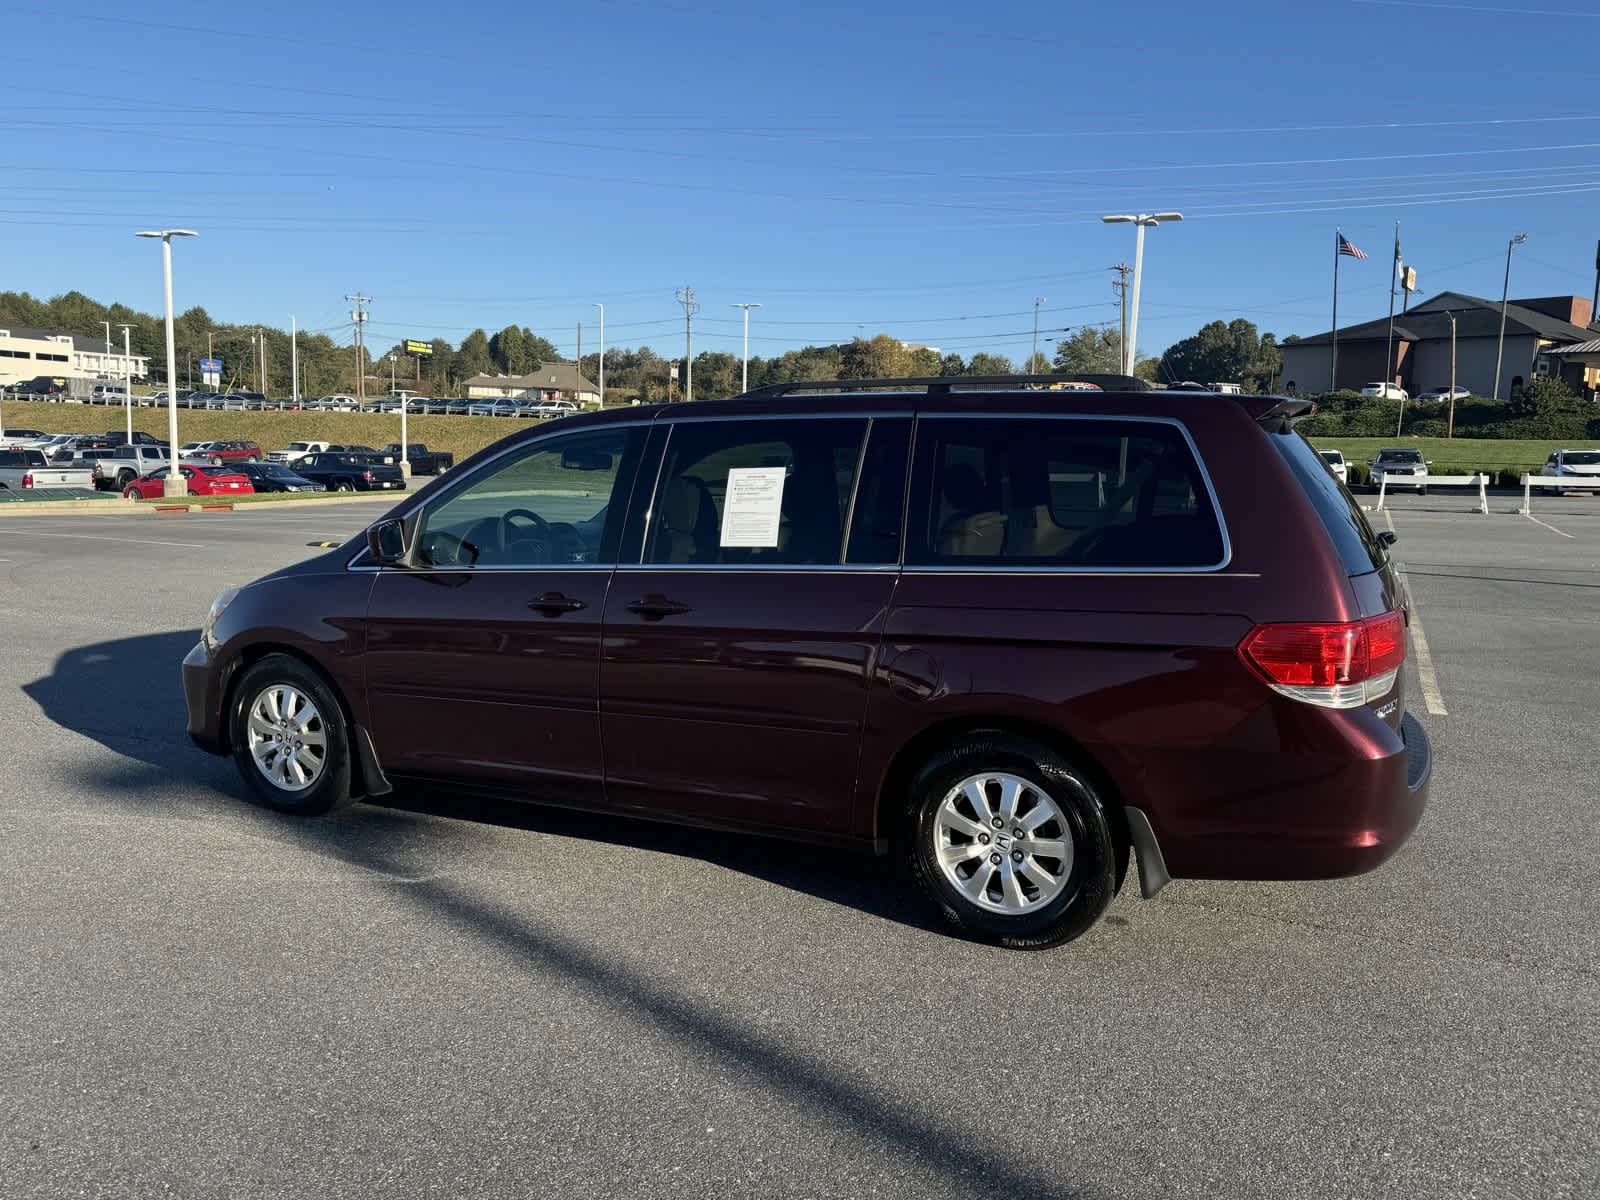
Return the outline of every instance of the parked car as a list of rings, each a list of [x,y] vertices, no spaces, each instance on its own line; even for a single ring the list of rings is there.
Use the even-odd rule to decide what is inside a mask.
[[[170,460],[166,448],[141,445],[123,445],[101,453],[94,466],[94,487],[104,490],[122,490],[131,482],[153,471],[169,469]]]
[[[201,459],[207,459],[210,447],[217,445],[215,441],[205,440],[207,441],[195,441],[183,444],[179,450],[180,459],[196,460]]]
[[[1348,484],[1348,466],[1342,452],[1335,450],[1320,450],[1319,454],[1335,477],[1342,483]]]
[[[446,402],[445,409],[446,415],[470,415],[471,402],[464,399],[451,399]]]
[[[519,407],[515,400],[507,398],[500,399],[475,401],[467,407],[467,415],[476,416],[507,417],[516,417]]]
[[[254,491],[251,480],[239,470],[206,462],[187,462],[179,461],[178,472],[186,481],[188,494],[199,496],[232,496],[250,494]],[[164,495],[165,481],[171,471],[165,468],[147,474],[129,482],[123,489],[123,496],[132,499],[158,499]]]
[[[1547,477],[1600,478],[1600,450],[1584,449],[1559,449],[1552,452],[1541,469],[1540,474]]]
[[[409,462],[413,474],[428,475],[442,474],[454,465],[454,458],[452,453],[431,451],[423,443],[411,443],[405,448],[406,452],[403,456],[400,443],[390,443],[383,448],[382,453],[386,458],[397,462],[403,459]]]
[[[313,481],[297,473],[292,467],[276,462],[242,462],[235,468],[249,479],[256,492],[323,492],[327,490],[325,484]]]
[[[326,490],[343,492],[383,490],[405,490],[406,484],[400,467],[365,454],[328,451],[305,456],[294,465],[296,473],[314,482],[323,484]]]
[[[259,445],[253,441],[239,440],[224,440],[213,442],[205,453],[207,457],[225,464],[249,461],[260,461],[263,455]]]
[[[327,441],[294,441],[289,443],[286,448],[268,453],[265,461],[282,464],[292,464],[307,455],[328,450],[330,445]]]
[[[96,404],[111,405],[117,405],[132,404],[132,398],[125,388],[119,385],[94,385],[91,394],[91,402]]]
[[[1371,481],[1375,487],[1386,480],[1388,490],[1398,487],[1415,487],[1422,496],[1427,494],[1428,464],[1419,450],[1402,448],[1384,448],[1370,461]]]
[[[327,447],[328,452],[335,453],[364,455],[382,463],[386,465],[393,464],[398,461],[394,454],[361,444],[332,444]]]
[[[571,401],[559,400],[544,400],[531,405],[518,415],[542,419],[556,418],[574,415],[580,411],[578,405]]]
[[[1406,400],[1410,397],[1404,388],[1391,383],[1380,382],[1368,383],[1363,387],[1360,394],[1364,396],[1397,400]]]
[[[95,486],[93,473],[86,468],[54,464],[39,449],[0,449],[0,490],[28,490],[38,488],[64,488],[93,490]]]
[[[145,431],[135,430],[132,435],[131,444],[139,445],[156,446],[165,449],[168,445],[167,441]],[[129,443],[128,435],[124,431],[113,430],[107,432],[104,436],[108,445],[115,447]]]
[[[1419,402],[1449,402],[1452,398],[1452,390],[1454,400],[1459,402],[1471,398],[1469,389],[1457,386],[1453,389],[1446,387],[1433,388],[1419,394],[1415,399]]]
[[[787,836],[901,856],[939,913],[968,935],[1026,948],[1066,941],[1093,927],[1118,889],[1133,850],[1146,896],[1173,878],[1329,878],[1371,870],[1397,851],[1422,817],[1433,761],[1425,732],[1405,708],[1406,615],[1387,543],[1292,424],[1315,406],[1275,397],[1033,391],[1014,385],[954,392],[920,384],[856,395],[834,382],[725,401],[621,409],[522,429],[372,523],[364,537],[218,596],[183,667],[190,735],[203,749],[233,755],[247,787],[267,805],[308,816],[389,791],[395,779],[430,776],[532,800]],[[727,899],[705,891],[685,903],[731,906]]]
[[[38,429],[20,428],[8,428],[0,438],[0,444],[9,447],[14,447],[29,443],[34,443],[56,435],[48,435]]]

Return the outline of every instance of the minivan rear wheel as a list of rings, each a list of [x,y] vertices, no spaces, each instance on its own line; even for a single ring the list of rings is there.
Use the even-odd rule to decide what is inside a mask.
[[[1018,949],[1042,949],[1074,939],[1096,924],[1116,891],[1118,848],[1103,799],[1086,776],[1047,746],[997,733],[965,738],[927,763],[911,783],[906,852],[911,872],[945,919],[969,936]]]
[[[235,688],[230,720],[230,740],[236,765],[247,786],[266,804],[280,811],[300,815],[321,815],[351,803],[351,760],[349,736],[341,705],[321,675],[299,659],[272,653],[246,669]]]

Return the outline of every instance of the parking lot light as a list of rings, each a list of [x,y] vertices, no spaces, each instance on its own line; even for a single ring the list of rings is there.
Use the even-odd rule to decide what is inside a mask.
[[[1131,223],[1136,225],[1136,250],[1132,286],[1131,309],[1128,323],[1126,343],[1123,348],[1123,374],[1132,376],[1136,362],[1136,346],[1142,275],[1142,261],[1145,229],[1159,224],[1182,221],[1184,217],[1178,211],[1151,213],[1106,215],[1101,218],[1104,223]]]
[[[164,481],[163,494],[168,497],[181,497],[187,495],[187,486],[179,470],[178,455],[179,444],[177,424],[174,317],[171,258],[171,238],[199,236],[196,231],[184,229],[170,229],[158,231],[139,231],[136,236],[146,238],[161,238],[163,247],[163,268],[167,370],[167,398],[169,422],[169,471]]]

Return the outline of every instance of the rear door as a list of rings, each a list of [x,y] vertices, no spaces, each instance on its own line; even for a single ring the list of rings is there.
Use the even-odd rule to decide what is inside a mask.
[[[511,450],[433,498],[407,522],[414,566],[379,571],[370,602],[366,662],[369,705],[376,748],[387,771],[475,778],[554,802],[590,804],[602,799],[598,682],[601,621],[622,521],[643,437],[643,426],[615,424],[542,439]]]
[[[665,443],[651,501],[632,506],[649,517],[631,536],[643,545],[639,561],[619,568],[607,602],[602,670],[602,715],[608,799],[613,805],[716,821],[844,833],[849,827],[867,680],[897,576],[899,518],[909,419],[828,418],[678,419],[655,435]]]

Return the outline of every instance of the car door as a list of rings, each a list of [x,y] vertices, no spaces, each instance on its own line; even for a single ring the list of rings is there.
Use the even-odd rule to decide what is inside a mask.
[[[673,419],[657,432],[661,460],[648,506],[636,499],[638,560],[618,567],[607,602],[601,679],[607,798],[612,805],[722,823],[848,833],[868,675],[897,576],[901,485],[888,481],[904,470],[909,421],[846,417]],[[858,480],[871,480],[871,516],[851,520]]]
[[[643,425],[629,422],[539,439],[507,451],[435,496],[406,520],[410,566],[379,570],[369,604],[366,658],[368,706],[378,758],[388,772],[480,779],[540,799],[589,805],[602,799],[598,685],[601,620],[622,521],[643,437]]]

